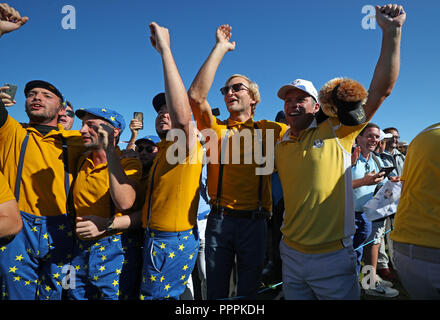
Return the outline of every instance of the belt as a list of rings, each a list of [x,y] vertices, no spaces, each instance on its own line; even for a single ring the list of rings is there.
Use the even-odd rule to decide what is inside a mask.
[[[218,215],[222,215],[230,217],[238,218],[253,219],[269,219],[271,215],[270,212],[267,211],[263,209],[261,210],[257,209],[253,210],[237,210],[224,207],[221,207],[213,206],[211,212]]]
[[[436,248],[429,248],[411,244],[403,243],[398,242],[394,241],[393,248],[400,253],[407,256],[412,259],[420,260],[432,263],[440,264],[440,249]]]

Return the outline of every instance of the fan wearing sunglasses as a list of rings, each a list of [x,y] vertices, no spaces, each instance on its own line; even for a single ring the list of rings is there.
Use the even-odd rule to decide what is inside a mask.
[[[228,296],[229,290],[229,279],[235,257],[238,262],[237,271],[239,280],[237,295],[252,298],[256,293],[264,264],[267,227],[267,219],[272,209],[272,202],[270,188],[270,175],[256,175],[257,163],[242,161],[237,164],[229,164],[219,165],[220,161],[211,161],[208,165],[208,191],[212,208],[208,221],[206,233],[206,248],[207,290],[208,299],[216,299]],[[231,76],[220,90],[230,117],[224,121],[220,120],[213,115],[210,105],[206,99],[221,61],[227,52],[235,50],[235,41],[230,41],[232,28],[228,25],[221,25],[216,32],[216,42],[211,52],[199,71],[188,92],[192,111],[199,130],[211,129],[216,133],[219,151],[218,155],[222,154],[220,148],[223,142],[221,133],[226,131],[229,145],[239,133],[245,134],[248,129],[254,139],[258,132],[254,129],[261,129],[263,151],[269,144],[273,144],[288,130],[285,124],[263,120],[257,121],[253,119],[257,105],[261,100],[257,84],[244,75],[236,74]],[[249,152],[257,151],[252,143],[244,144],[240,143],[240,159],[244,159],[245,149],[252,148]],[[266,139],[268,130],[273,130],[274,134],[272,141]]]
[[[136,140],[135,144],[136,146],[136,150],[139,155],[139,159],[141,160],[143,168],[143,176],[147,176],[150,168],[151,168],[153,161],[159,149],[158,148],[157,144],[160,140],[157,136],[148,136],[140,139]]]
[[[73,107],[69,101],[66,101],[66,104],[65,113],[59,115],[58,119],[58,123],[62,125],[64,125],[63,126],[65,130],[71,130],[73,126],[74,118],[75,116]]]

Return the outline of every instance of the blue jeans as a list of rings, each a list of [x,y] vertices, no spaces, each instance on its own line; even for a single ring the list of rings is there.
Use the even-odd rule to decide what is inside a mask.
[[[372,229],[372,222],[367,219],[365,213],[359,212],[355,212],[355,226],[356,230],[353,239],[353,247],[355,250],[357,258],[357,271],[359,275],[361,266],[361,262],[363,254],[363,248],[362,246],[369,237],[371,233]]]
[[[254,298],[260,283],[261,274],[263,269],[266,250],[267,220],[263,219],[252,219],[231,217],[211,212],[208,217],[205,246],[207,283],[207,292],[208,300],[228,298],[230,278],[234,262],[235,256],[237,256],[237,294],[239,297]]]

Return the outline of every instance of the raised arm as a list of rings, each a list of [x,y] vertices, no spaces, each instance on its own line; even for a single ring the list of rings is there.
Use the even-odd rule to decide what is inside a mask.
[[[161,55],[163,65],[165,88],[165,93],[167,108],[170,116],[173,129],[180,129],[184,131],[186,138],[186,147],[188,151],[195,141],[194,136],[194,130],[192,130],[192,116],[187,93],[174,60],[170,46],[170,39],[168,29],[162,27],[153,21],[150,25],[151,36],[150,39],[153,46]]]
[[[21,17],[20,13],[5,3],[0,3],[0,38],[4,34],[9,33],[13,31],[18,29],[30,19],[27,17]]]
[[[108,164],[109,182],[109,188],[111,197],[115,207],[122,211],[126,211],[131,209],[136,199],[136,182],[125,173],[126,168],[123,168],[120,158],[115,149],[115,134],[113,129],[106,125],[102,124],[98,131],[98,133],[106,154]],[[141,168],[139,164],[138,172],[139,171],[138,177],[140,178]]]
[[[226,53],[235,49],[235,42],[230,42],[232,26],[227,25],[222,25],[216,29],[216,42],[214,47],[194,79],[188,92],[189,99],[194,117],[197,122],[199,130],[212,127],[212,110],[207,100],[207,96],[211,87],[217,70],[221,61]]]
[[[133,119],[130,121],[129,128],[131,132],[131,136],[126,148],[128,150],[133,150],[133,152],[136,148],[135,142],[136,142],[140,128],[142,127],[142,122],[136,119]]]
[[[406,14],[401,6],[395,5],[376,6],[376,20],[382,30],[382,45],[379,60],[378,60],[370,86],[368,99],[364,107],[366,115],[367,121],[371,120],[374,114],[385,99],[391,93],[398,76],[400,68],[400,48],[402,27],[406,19]]]
[[[0,37],[5,34],[12,32],[18,29],[30,19],[27,17],[21,17],[20,13],[5,3],[0,3]],[[5,107],[12,106],[16,102],[11,100],[9,95],[0,92],[0,128],[5,123],[8,113]],[[0,91],[8,88],[6,87],[1,87]]]

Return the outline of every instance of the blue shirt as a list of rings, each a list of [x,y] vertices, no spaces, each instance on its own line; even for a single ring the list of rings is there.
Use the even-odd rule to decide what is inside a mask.
[[[281,183],[280,178],[278,172],[274,172],[272,175],[271,184],[272,182],[272,188],[271,186],[272,192],[272,196],[273,204],[276,205],[277,205],[279,201],[283,198],[283,192]]]
[[[356,163],[352,168],[352,180],[362,179],[368,172],[372,172],[374,169],[377,174],[379,172],[379,168],[370,153],[370,156],[368,162],[361,154],[358,159]],[[353,190],[353,194],[356,212],[364,212],[363,208],[364,204],[372,198],[377,185],[369,185],[365,186],[362,186]],[[384,167],[383,163],[379,157],[377,157],[381,167]],[[379,185],[381,186],[385,181],[385,178]]]
[[[207,192],[207,166],[205,163],[202,168],[202,172],[200,184],[200,196],[198,210],[198,217],[197,215],[198,220],[201,220],[206,219],[210,211],[209,198]]]

